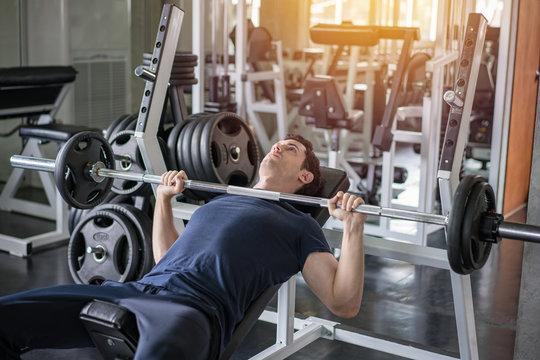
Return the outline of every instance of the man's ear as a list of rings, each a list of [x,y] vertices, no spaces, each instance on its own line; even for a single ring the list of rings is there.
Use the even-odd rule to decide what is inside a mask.
[[[299,180],[304,184],[308,184],[312,182],[314,180],[314,176],[313,173],[305,169],[303,169],[300,174],[299,176]]]

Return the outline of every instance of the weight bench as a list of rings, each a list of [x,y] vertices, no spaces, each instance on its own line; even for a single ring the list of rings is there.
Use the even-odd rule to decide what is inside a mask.
[[[80,317],[98,350],[105,360],[124,359],[132,359],[136,349],[139,335],[134,314],[122,307],[115,304],[98,300],[94,300],[88,303],[80,313]],[[264,291],[248,308],[242,321],[236,325],[230,342],[220,356],[220,360],[228,360],[240,345],[260,316],[268,303],[278,291],[282,284],[278,284]],[[346,191],[350,185],[346,173],[341,170],[321,167],[325,184],[319,196],[329,198],[340,190]],[[294,205],[300,210],[311,214],[322,227],[329,217],[327,209],[319,207],[311,207],[303,205]]]
[[[56,142],[59,147],[73,135],[81,131],[96,130],[81,126],[55,123],[54,117],[58,110],[76,76],[76,70],[70,66],[41,66],[37,67],[21,67],[0,69],[0,119],[24,118],[26,122],[19,127],[19,135],[25,140],[21,155],[39,157],[43,156],[40,145],[50,142]],[[15,255],[26,256],[30,254],[33,246],[41,246],[69,238],[66,221],[67,217],[67,208],[57,193],[52,174],[44,173],[39,174],[47,200],[48,204],[16,198],[15,196],[24,179],[24,169],[14,169],[10,175],[0,195],[0,210],[20,213],[50,220],[56,221],[56,229],[51,232],[36,235],[21,239],[6,235],[0,235],[0,250],[6,250]]]

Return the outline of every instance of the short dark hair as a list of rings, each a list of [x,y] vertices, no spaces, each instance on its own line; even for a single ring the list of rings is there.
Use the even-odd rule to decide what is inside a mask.
[[[296,194],[303,195],[314,196],[318,196],[323,187],[324,183],[321,172],[319,160],[315,154],[313,150],[313,146],[311,142],[300,135],[293,134],[289,134],[285,137],[285,141],[291,139],[300,142],[306,149],[306,157],[303,163],[301,168],[306,170],[312,173],[314,177],[312,182],[306,184],[296,191]]]

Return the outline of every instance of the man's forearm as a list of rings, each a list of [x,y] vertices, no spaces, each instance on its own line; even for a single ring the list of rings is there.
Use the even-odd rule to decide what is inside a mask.
[[[174,225],[172,210],[171,199],[158,196],[156,200],[153,219],[153,226],[152,237],[153,251],[155,262],[157,263],[177,239],[179,235]]]
[[[334,286],[333,290],[335,298],[341,303],[338,307],[344,307],[344,311],[349,313],[354,316],[358,311],[360,307],[363,293],[364,279],[364,260],[363,225],[355,222],[344,223],[342,244],[340,257],[334,280]]]

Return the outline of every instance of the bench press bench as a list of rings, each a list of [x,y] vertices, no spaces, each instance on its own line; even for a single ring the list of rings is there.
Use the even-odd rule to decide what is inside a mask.
[[[54,118],[71,85],[76,77],[76,70],[70,66],[37,66],[33,67],[24,67],[4,68],[0,69],[0,120],[5,119],[23,118],[25,123],[19,126],[19,134],[24,141],[21,155],[38,157],[42,156],[40,145],[51,142],[56,142],[58,148],[73,135],[82,131],[100,131],[83,126],[56,123]],[[66,221],[67,217],[67,207],[57,193],[52,174],[39,173],[48,204],[17,198],[16,194],[24,179],[24,169],[13,169],[0,195],[0,210],[24,214],[55,221],[57,226],[53,231],[24,238],[18,238],[4,234],[0,234],[0,249],[21,256],[29,256],[33,248],[69,238]]]
[[[136,349],[139,336],[134,315],[126,309],[113,303],[95,300],[86,305],[81,312],[80,317],[98,350],[105,360],[124,359],[132,359]],[[282,284],[278,284],[264,291],[248,308],[242,321],[238,323],[234,331],[230,342],[220,356],[220,360],[228,360],[240,345],[260,316],[269,302],[279,290]],[[349,187],[349,181],[347,175],[343,170],[321,167],[322,175],[325,181],[324,187],[318,196],[329,198],[341,190],[346,191]],[[329,217],[328,209],[320,207],[311,207],[304,205],[295,205],[299,210],[311,214],[322,227]]]

